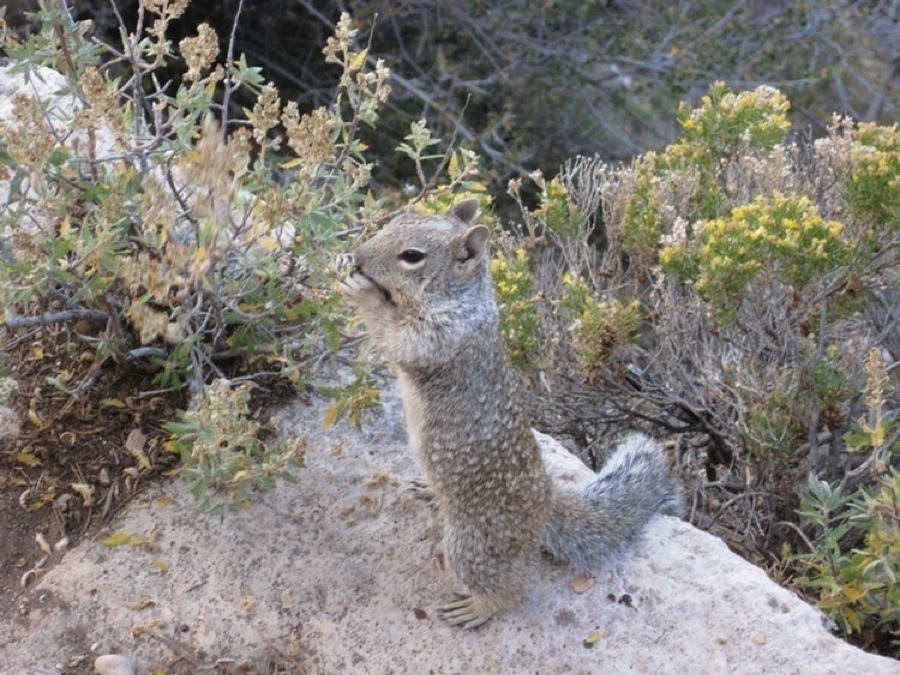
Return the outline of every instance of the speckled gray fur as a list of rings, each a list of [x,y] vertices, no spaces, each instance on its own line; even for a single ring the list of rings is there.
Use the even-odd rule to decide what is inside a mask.
[[[482,624],[497,611],[518,601],[526,590],[529,562],[542,546],[584,572],[597,567],[616,554],[656,512],[676,512],[681,508],[678,484],[668,473],[661,445],[643,436],[631,436],[617,450],[584,493],[567,492],[551,484],[541,460],[539,448],[520,403],[497,325],[498,315],[489,272],[488,231],[482,226],[471,226],[478,205],[467,199],[442,217],[403,213],[353,253],[353,271],[342,286],[342,292],[368,326],[372,338],[397,373],[405,409],[410,440],[435,495],[444,524],[444,548],[447,564],[471,593],[440,608],[449,623],[472,627]]]

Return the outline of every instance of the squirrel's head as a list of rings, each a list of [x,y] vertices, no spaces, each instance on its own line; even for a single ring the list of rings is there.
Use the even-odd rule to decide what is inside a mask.
[[[445,214],[428,216],[410,212],[402,213],[394,218],[379,232],[343,260],[353,269],[341,288],[344,298],[358,310],[379,347],[393,361],[402,362],[400,351],[407,355],[415,341],[421,347],[441,339],[448,350],[466,332],[471,333],[487,320],[497,320],[490,279],[488,250],[489,230],[481,225],[472,225],[478,209],[477,200],[460,201]],[[436,355],[431,354],[428,360],[433,361]]]

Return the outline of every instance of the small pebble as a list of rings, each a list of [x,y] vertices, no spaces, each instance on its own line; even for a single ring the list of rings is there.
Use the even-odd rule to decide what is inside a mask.
[[[96,659],[94,665],[96,672],[100,675],[135,675],[134,667],[131,661],[126,657],[114,654],[101,655]]]

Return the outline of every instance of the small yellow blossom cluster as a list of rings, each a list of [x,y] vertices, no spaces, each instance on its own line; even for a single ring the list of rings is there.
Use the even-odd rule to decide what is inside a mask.
[[[728,216],[703,222],[696,236],[696,244],[687,243],[666,245],[659,256],[663,270],[694,283],[698,292],[710,302],[719,318],[732,316],[752,279],[763,269],[768,269],[781,282],[800,290],[846,261],[850,246],[841,238],[841,223],[824,221],[808,198],[775,194],[769,197],[758,196],[754,202],[733,208]]]
[[[900,229],[900,125],[880,126],[873,123],[855,123],[850,117],[835,115],[826,137],[815,141],[816,160],[843,189],[835,191],[850,208],[847,236],[866,242],[874,236],[895,233]]]
[[[564,236],[577,237],[580,233],[582,220],[573,201],[569,199],[569,192],[560,179],[557,177],[544,184],[542,192],[541,205],[535,212],[535,216],[542,222],[546,229]]]
[[[594,300],[594,293],[587,281],[581,276],[568,271],[563,274],[562,278],[564,293],[559,304],[575,316],[581,315],[589,306]]]
[[[881,126],[874,123],[860,123],[857,127],[855,136],[855,140],[862,145],[871,147],[881,152],[889,153],[892,152],[900,152],[900,125],[895,124],[891,126]]]
[[[500,311],[500,328],[505,340],[512,363],[524,368],[535,367],[541,343],[541,335],[539,319],[536,312],[528,255],[525,249],[520,246],[511,257],[499,252],[492,261],[491,270]]]
[[[624,206],[624,216],[621,231],[622,244],[628,253],[639,258],[652,258],[659,238],[663,230],[663,222],[659,215],[660,205],[656,193],[661,179],[657,174],[657,164],[659,157],[655,152],[651,151],[636,160],[633,166],[634,180],[633,186]]]
[[[723,82],[717,82],[711,88],[709,94],[702,99],[700,106],[690,110],[682,104],[680,119],[682,136],[686,142],[700,141],[706,144],[735,149],[743,145],[755,148],[771,149],[775,144],[782,141],[790,126],[787,114],[790,107],[788,99],[774,87],[761,86],[751,91],[734,93]]]
[[[569,329],[573,342],[578,362],[586,381],[590,383],[595,382],[603,368],[613,356],[617,348],[627,343],[631,334],[638,328],[641,322],[640,302],[636,300],[626,303],[614,299],[601,301],[596,299],[586,281],[581,277],[566,273],[563,278],[565,294],[561,302],[575,317]]]
[[[777,189],[789,180],[790,160],[782,144],[789,129],[789,102],[778,90],[767,86],[736,93],[722,83],[715,83],[697,108],[682,105],[679,113],[680,139],[660,153],[650,152],[636,160],[632,168],[633,186],[625,201],[622,221],[610,227],[610,239],[619,241],[638,271],[648,271],[657,261],[661,246],[681,241],[692,232],[697,237],[698,223],[718,218],[733,204],[748,198],[763,178],[769,187]],[[737,181],[734,175],[735,167],[754,172],[754,181]],[[771,165],[768,174],[759,170]]]
[[[845,197],[852,206],[876,225],[883,224],[895,232],[900,229],[900,126],[896,125],[889,127],[866,123],[858,126],[855,136],[856,144],[853,157],[854,168],[846,186]]]
[[[481,204],[486,203],[485,194],[480,191],[470,191],[466,190],[455,192],[445,189],[438,189],[415,204],[415,210],[424,215],[438,215],[446,213],[458,202],[471,198],[478,199]],[[480,209],[478,221],[492,228],[497,222],[486,213],[484,206]]]

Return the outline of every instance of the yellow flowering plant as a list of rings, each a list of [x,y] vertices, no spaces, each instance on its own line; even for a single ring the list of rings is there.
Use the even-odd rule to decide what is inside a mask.
[[[697,105],[681,107],[678,138],[667,147],[641,155],[625,166],[608,165],[597,157],[572,159],[553,180],[532,174],[542,202],[533,211],[526,207],[520,178],[508,189],[523,215],[512,246],[528,251],[527,262],[517,270],[531,276],[512,285],[504,268],[497,295],[522,298],[521,317],[538,317],[542,342],[538,415],[546,427],[566,430],[592,461],[594,447],[625,423],[673,437],[678,457],[691,474],[700,517],[734,531],[760,551],[773,539],[787,540],[780,551],[771,550],[775,567],[810,592],[846,633],[885,645],[897,635],[897,498],[900,481],[892,470],[900,437],[895,428],[897,373],[884,367],[876,388],[872,353],[897,358],[896,305],[900,272],[898,215],[899,129],[835,118],[826,137],[813,142],[789,134],[787,98],[769,86],[739,93],[717,83]],[[790,523],[800,535],[786,536],[776,523]],[[863,398],[869,414],[856,423]],[[850,477],[836,487],[832,481],[843,473]],[[791,553],[806,547],[800,559]],[[872,450],[864,460],[858,450]]]
[[[836,221],[827,222],[821,218],[809,198],[782,195],[778,193],[771,196],[758,196],[752,203],[734,207],[727,216],[698,223],[695,240],[665,246],[660,255],[661,269],[693,283],[697,292],[709,302],[719,319],[733,318],[744,296],[752,291],[751,282],[765,271],[769,271],[764,283],[784,283],[799,292],[811,283],[846,264],[850,247],[841,237],[841,224]]]
[[[500,311],[500,330],[506,344],[511,361],[517,366],[527,371],[535,369],[538,365],[542,340],[539,318],[535,310],[535,300],[528,253],[522,246],[508,254],[501,249],[495,254],[490,267]]]
[[[699,219],[709,219],[723,215],[736,200],[729,192],[727,169],[730,163],[742,154],[761,155],[771,152],[786,136],[789,130],[787,114],[790,106],[786,98],[774,88],[762,86],[750,91],[736,93],[722,83],[715,83],[697,107],[680,106],[678,120],[680,133],[678,140],[661,152],[649,152],[635,160],[633,166],[633,186],[625,200],[622,226],[615,236],[622,248],[644,270],[657,262],[659,239],[671,230],[676,217],[692,222]]]

